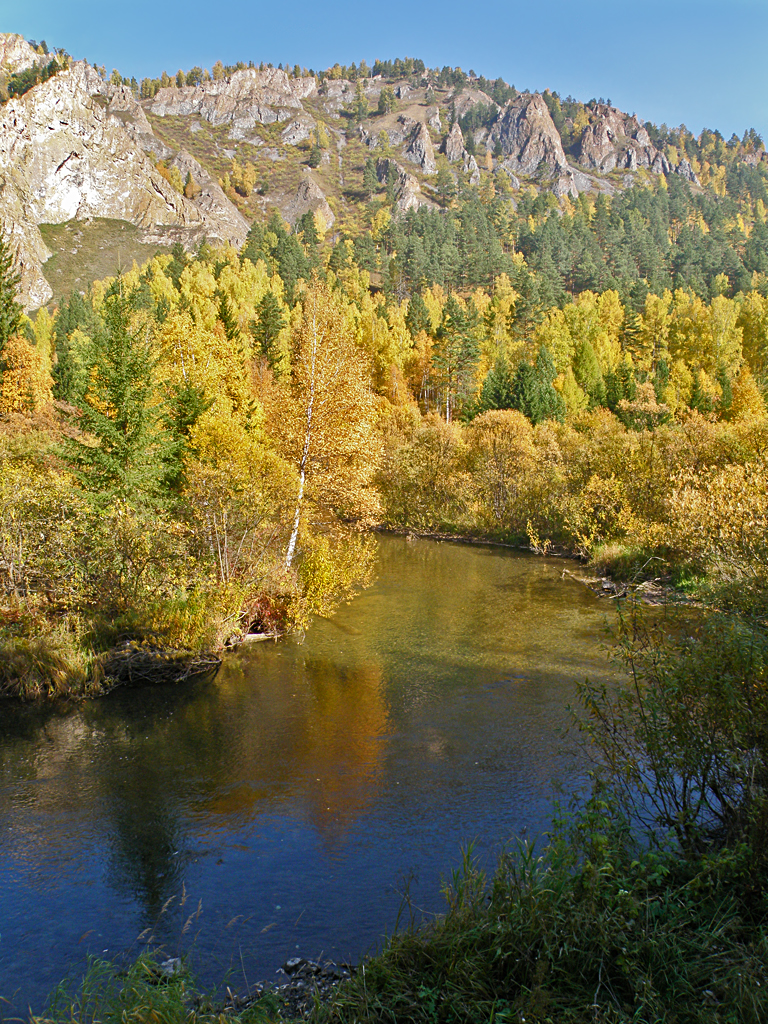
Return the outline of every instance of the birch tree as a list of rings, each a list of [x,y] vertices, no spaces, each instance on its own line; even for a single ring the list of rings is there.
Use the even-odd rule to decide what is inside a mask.
[[[302,521],[310,507],[315,523],[345,520],[371,522],[379,510],[372,480],[378,457],[378,445],[374,428],[375,396],[371,388],[367,358],[355,342],[354,310],[320,281],[315,279],[305,295],[301,318],[293,334],[293,373],[286,387],[276,392],[272,404],[272,430],[281,445],[285,457],[297,468],[298,485],[285,564],[290,568],[295,556]]]

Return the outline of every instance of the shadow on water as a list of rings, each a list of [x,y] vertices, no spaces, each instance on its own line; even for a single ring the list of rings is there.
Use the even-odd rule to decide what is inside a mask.
[[[112,955],[129,948],[147,925],[175,952],[186,915],[202,899],[203,913],[195,925],[198,966],[204,982],[221,981],[228,969],[266,978],[290,954],[359,958],[397,919],[400,879],[412,876],[410,899],[430,912],[439,909],[439,876],[458,862],[461,844],[474,839],[481,856],[492,859],[509,836],[543,831],[549,820],[554,778],[571,785],[580,770],[558,739],[576,679],[609,673],[601,651],[606,609],[584,587],[560,579],[561,565],[497,550],[384,537],[379,542],[378,582],[330,620],[315,620],[304,639],[259,644],[228,657],[216,680],[142,690],[118,690],[97,702],[64,710],[10,707],[0,715],[0,832],[6,837],[0,867],[0,993],[16,1007],[39,1009],[49,989],[89,952]],[[191,903],[161,910],[186,887]]]

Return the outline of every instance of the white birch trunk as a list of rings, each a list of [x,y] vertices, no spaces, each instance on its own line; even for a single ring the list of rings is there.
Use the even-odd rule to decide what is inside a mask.
[[[316,311],[314,312],[310,371],[310,388],[309,401],[307,406],[305,435],[299,467],[299,474],[300,482],[295,510],[293,527],[286,555],[286,567],[290,568],[295,552],[300,523],[306,476],[306,470],[312,438],[313,416],[315,399],[318,345]]]

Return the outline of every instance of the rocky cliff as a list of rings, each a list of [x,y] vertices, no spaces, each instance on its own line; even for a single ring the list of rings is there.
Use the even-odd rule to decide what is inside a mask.
[[[37,53],[19,34],[6,33],[0,35],[0,70],[10,74],[17,73],[49,59]]]
[[[292,224],[308,211],[321,213],[328,228],[338,231],[357,221],[365,162],[373,157],[380,182],[392,181],[399,212],[431,204],[441,150],[453,174],[477,185],[485,173],[505,173],[515,189],[524,183],[563,196],[590,190],[611,192],[628,185],[634,172],[676,173],[698,187],[695,171],[684,157],[675,168],[654,145],[642,121],[602,102],[585,108],[587,123],[576,138],[570,121],[567,151],[542,94],[521,93],[501,106],[470,82],[464,89],[442,88],[427,79],[386,83],[382,78],[367,78],[357,83],[337,78],[294,77],[281,69],[249,67],[195,86],[160,88],[151,99],[139,100],[127,86],[109,84],[87,63],[79,62],[0,107],[0,222],[19,256],[25,303],[31,308],[51,298],[43,267],[49,254],[38,225],[110,217],[139,227],[144,241],[160,244],[179,239],[189,247],[204,237],[241,245],[251,221],[277,209]],[[18,35],[0,35],[0,73],[9,74],[45,60]],[[378,99],[385,85],[391,89],[397,108],[378,113]],[[370,109],[360,116],[360,89]],[[183,194],[179,186],[189,178],[194,185]]]
[[[146,149],[151,147],[152,129],[128,89],[108,87],[90,65],[79,61],[18,98],[12,99],[0,108],[0,223],[17,254],[22,281],[22,297],[27,307],[35,307],[49,300],[52,291],[41,269],[49,255],[38,226],[99,217],[122,219],[153,233],[160,225],[181,228],[190,242],[204,238],[242,244],[249,226],[212,177],[190,158],[179,155],[180,170],[191,169],[202,189],[194,201],[181,194],[156,168]],[[19,47],[12,47],[11,53],[18,57]]]

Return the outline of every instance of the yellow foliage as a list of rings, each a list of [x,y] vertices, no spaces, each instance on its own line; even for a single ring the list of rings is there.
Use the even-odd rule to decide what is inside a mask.
[[[371,222],[371,235],[376,239],[380,239],[389,226],[391,219],[391,212],[385,207],[381,207],[373,216]]]
[[[732,403],[726,414],[726,419],[733,420],[739,420],[758,419],[766,416],[766,405],[746,361],[741,367],[732,385]]]
[[[763,376],[768,370],[768,300],[756,291],[750,291],[743,299],[740,305],[738,317],[738,324],[742,331],[743,345],[743,354],[753,373]]]
[[[468,451],[472,466],[472,478],[479,522],[496,530],[522,532],[529,510],[521,500],[527,491],[527,476],[534,471],[536,465],[533,441],[533,429],[527,418],[516,410],[487,411],[472,422],[468,435]]]
[[[5,414],[39,409],[52,401],[51,387],[52,383],[45,355],[20,335],[13,335],[7,341],[3,349],[2,356],[4,366],[0,383],[0,413]]]
[[[348,306],[338,293],[331,293],[326,284],[316,280],[309,287],[302,304],[302,315],[293,332],[293,373],[290,383],[275,391],[269,413],[270,432],[283,455],[299,474],[301,485],[296,504],[296,530],[307,500],[311,503],[314,518],[330,512],[364,522],[376,520],[379,509],[373,478],[379,455],[379,441],[375,429],[376,398],[370,387],[370,373],[367,356],[355,342],[355,323]]]
[[[43,305],[38,309],[33,326],[35,341],[35,348],[44,362],[46,369],[50,372],[52,368],[54,357],[54,341],[53,336],[54,318]]]
[[[441,285],[435,284],[425,290],[422,295],[430,320],[430,325],[432,333],[436,332],[442,320],[443,310],[448,297]]]

